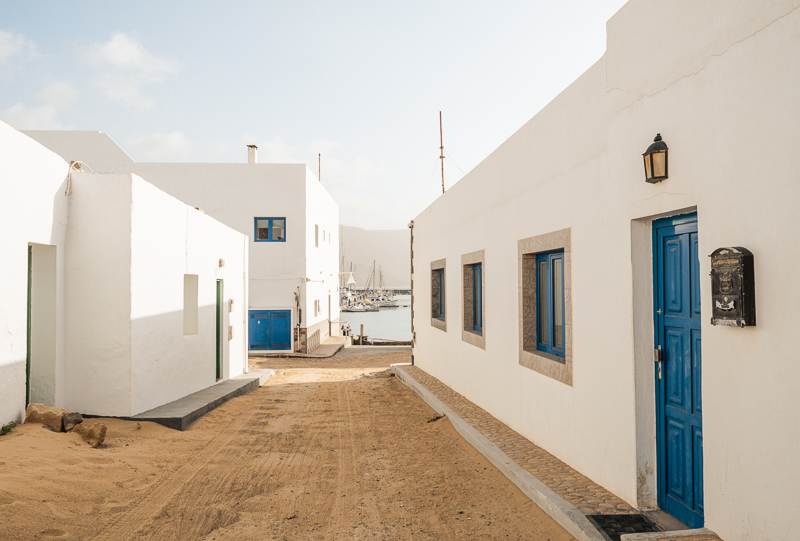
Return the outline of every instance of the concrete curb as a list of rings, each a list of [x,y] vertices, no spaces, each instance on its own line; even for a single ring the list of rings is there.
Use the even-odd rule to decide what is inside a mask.
[[[319,354],[309,353],[305,354],[301,353],[275,353],[275,354],[255,352],[248,352],[248,357],[251,358],[261,359],[274,358],[306,358],[310,359],[319,358],[329,358],[334,356],[346,347],[342,343],[336,350],[331,353],[325,354]]]
[[[523,469],[489,440],[461,418],[401,368],[409,363],[390,365],[392,374],[415,392],[433,409],[441,415],[447,416],[456,430],[463,438],[480,452],[533,501],[566,530],[580,541],[606,541],[606,537],[596,529],[586,517],[574,506],[559,496],[529,472]]]
[[[642,533],[623,534],[620,541],[666,541],[679,538],[706,535],[718,536],[711,530],[704,528],[696,529],[668,532]]]

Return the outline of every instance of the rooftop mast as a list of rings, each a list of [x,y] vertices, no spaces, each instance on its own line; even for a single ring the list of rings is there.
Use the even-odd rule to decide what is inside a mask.
[[[442,124],[442,114],[440,110],[440,157],[442,165],[441,167],[442,173],[442,193],[445,194],[444,175],[444,164],[443,159],[444,161],[443,149]]]

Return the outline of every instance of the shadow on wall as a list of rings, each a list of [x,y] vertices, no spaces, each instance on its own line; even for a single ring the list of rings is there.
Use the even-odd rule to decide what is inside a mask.
[[[19,423],[24,419],[25,403],[26,398],[25,393],[25,384],[26,380],[25,371],[26,359],[24,358],[13,360],[10,364],[0,365],[0,382],[2,382],[0,389],[0,406],[3,412],[0,418],[0,426],[4,425],[12,421]]]
[[[132,351],[131,366],[132,390],[131,403],[134,410],[132,415],[157,407],[212,385],[222,378],[231,375],[229,329],[231,313],[227,311],[227,302],[224,298],[219,310],[220,318],[219,331],[217,325],[217,305],[198,306],[195,313],[183,310],[134,319],[131,323],[131,337]],[[242,338],[234,335],[233,340]]]

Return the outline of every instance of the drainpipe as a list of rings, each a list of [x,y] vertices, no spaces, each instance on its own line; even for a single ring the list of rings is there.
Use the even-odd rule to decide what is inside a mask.
[[[414,327],[414,248],[414,222],[412,219],[408,226],[410,230],[410,256],[411,278],[411,321],[412,343],[411,365],[414,366],[414,348],[416,344],[416,337]]]
[[[296,291],[295,296],[297,315],[297,319],[296,330],[295,334],[298,351],[299,352],[300,337],[301,319],[302,317],[300,303],[300,286],[298,286]]]

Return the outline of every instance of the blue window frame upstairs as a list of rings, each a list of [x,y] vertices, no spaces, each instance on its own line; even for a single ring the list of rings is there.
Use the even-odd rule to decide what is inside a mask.
[[[255,242],[286,242],[286,217],[256,217],[254,220],[254,238]]]
[[[473,290],[473,331],[482,332],[482,264],[478,263],[472,266]]]
[[[538,254],[536,263],[537,269],[536,285],[537,303],[537,349],[558,357],[565,357],[564,264],[564,258],[563,251]]]

